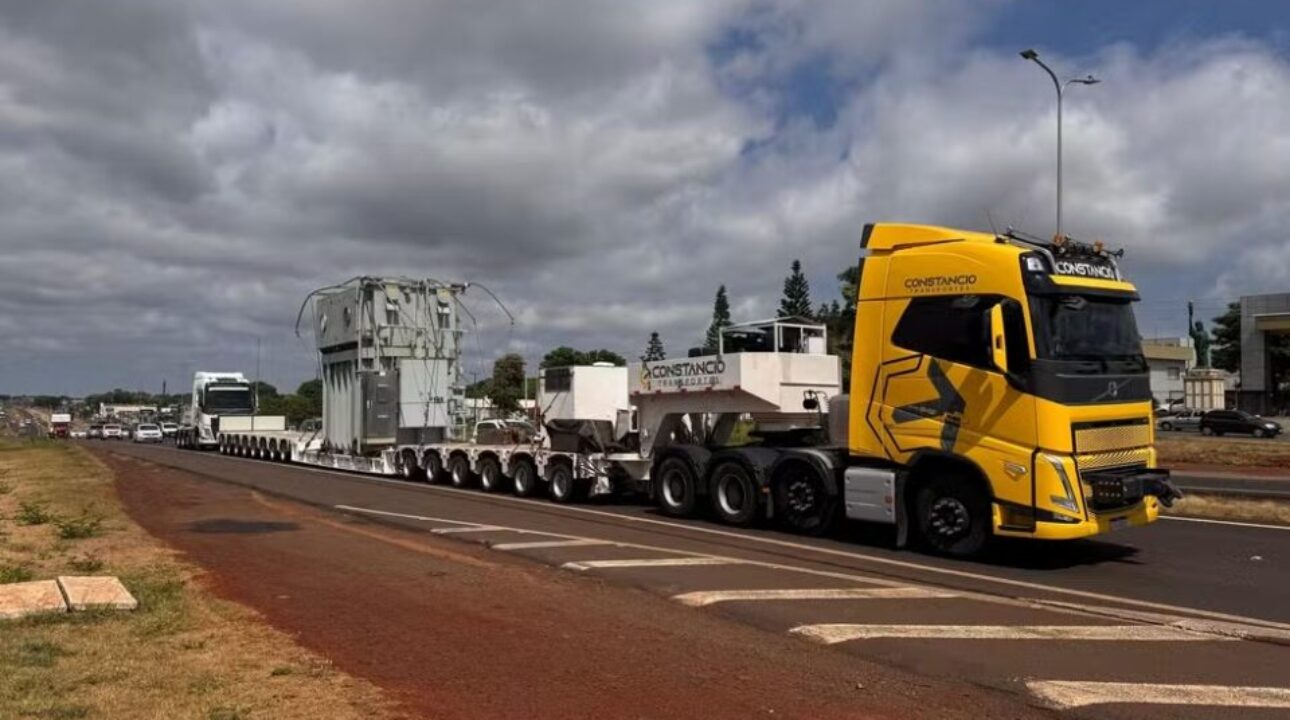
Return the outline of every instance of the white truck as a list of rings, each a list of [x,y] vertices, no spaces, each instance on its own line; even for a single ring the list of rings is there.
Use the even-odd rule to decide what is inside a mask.
[[[256,399],[253,385],[242,373],[198,371],[194,375],[193,388],[189,403],[183,410],[180,426],[175,436],[177,447],[197,450],[216,449],[219,444],[219,436],[222,431],[245,430],[261,433],[286,433],[286,419],[282,416],[256,416]]]

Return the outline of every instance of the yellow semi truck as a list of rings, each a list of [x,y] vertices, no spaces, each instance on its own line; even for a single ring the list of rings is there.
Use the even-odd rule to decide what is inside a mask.
[[[885,502],[848,514],[895,520],[939,551],[954,554],[974,553],[991,534],[1042,539],[1079,538],[1156,520],[1159,502],[1170,503],[1178,494],[1156,462],[1150,388],[1132,308],[1138,292],[1120,274],[1116,255],[1098,243],[1084,244],[1063,237],[1047,243],[1012,233],[997,235],[926,226],[881,224],[868,226],[863,234],[849,399],[834,403],[836,412],[845,410],[848,461],[883,458],[897,471],[891,493],[872,491]],[[889,499],[895,518],[887,517],[884,505]]]

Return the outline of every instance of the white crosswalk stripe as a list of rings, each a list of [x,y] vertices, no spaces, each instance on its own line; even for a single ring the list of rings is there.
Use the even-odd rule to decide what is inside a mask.
[[[610,541],[590,539],[571,539],[564,540],[521,542],[494,544],[492,548],[496,550],[509,551],[534,549],[612,545]]]
[[[1253,687],[1210,685],[1179,685],[1113,682],[1059,681],[1027,681],[1027,689],[1039,699],[1058,709],[1065,709],[1112,703],[1213,706],[1253,708],[1290,708],[1290,688],[1272,687]]]
[[[925,599],[958,597],[953,592],[929,588],[911,587],[879,588],[829,588],[699,591],[675,595],[672,599],[686,605],[700,607],[724,602],[753,601],[832,600],[871,599]]]
[[[440,535],[449,534],[457,534],[479,532],[499,531],[507,529],[502,527],[483,525],[471,527],[435,528],[430,530],[431,533]]]
[[[680,557],[676,558],[620,559],[612,560],[598,560],[571,562],[565,563],[562,567],[566,569],[579,570],[618,568],[695,566],[714,565],[740,564],[739,560],[726,558],[710,557]]]
[[[832,644],[854,640],[888,638],[915,639],[996,640],[1139,641],[1224,641],[1232,638],[1200,634],[1166,626],[1142,625],[1113,626],[1099,625],[1072,626],[1068,625],[1035,626],[979,625],[875,625],[853,624],[820,624],[794,627],[790,632],[827,644]]]

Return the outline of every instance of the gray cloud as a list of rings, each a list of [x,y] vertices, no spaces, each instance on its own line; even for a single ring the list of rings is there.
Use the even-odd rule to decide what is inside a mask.
[[[467,294],[479,320],[480,373],[494,353],[513,348],[535,361],[553,345],[606,346],[635,355],[651,330],[660,330],[673,354],[699,342],[717,283],[727,283],[740,317],[771,314],[790,259],[804,260],[818,301],[835,297],[834,273],[855,260],[864,221],[907,220],[985,227],[991,218],[1047,233],[1052,211],[1052,97],[1037,70],[1009,56],[972,47],[993,6],[942,2],[821,3],[773,2],[508,3],[477,0],[433,3],[248,0],[8,3],[0,11],[0,391],[88,391],[110,385],[182,386],[192,369],[250,369],[258,336],[268,379],[289,385],[313,374],[312,355],[290,332],[299,300],[312,288],[360,274],[401,274],[482,281],[505,299],[519,321],[511,327],[482,292]],[[1290,267],[1286,240],[1290,66],[1266,47],[1231,39],[1142,56],[1129,46],[1108,47],[1086,60],[1108,82],[1071,96],[1067,119],[1069,230],[1126,244],[1150,302],[1151,324],[1176,331],[1169,304],[1188,293],[1217,300],[1247,288],[1275,288]],[[793,114],[784,84],[811,62],[827,69],[841,90],[834,123]]]

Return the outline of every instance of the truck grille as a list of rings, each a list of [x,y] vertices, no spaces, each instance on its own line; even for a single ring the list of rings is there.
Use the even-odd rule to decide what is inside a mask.
[[[1126,466],[1146,466],[1149,460],[1149,448],[1143,447],[1109,452],[1083,454],[1075,456],[1077,466],[1081,471],[1090,470],[1098,470]]]
[[[1078,423],[1074,425],[1074,450],[1077,455],[1090,455],[1146,447],[1150,444],[1151,428],[1146,418],[1128,420],[1093,423]]]

